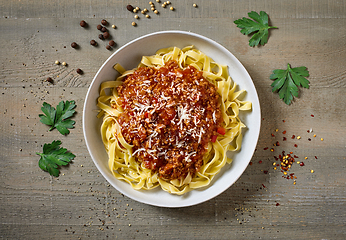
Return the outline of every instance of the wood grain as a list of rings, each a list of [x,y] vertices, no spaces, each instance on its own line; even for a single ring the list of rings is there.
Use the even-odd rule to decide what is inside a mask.
[[[1,41],[0,68],[0,192],[0,238],[15,239],[207,239],[346,239],[346,181],[345,177],[346,93],[346,2],[334,0],[324,1],[300,0],[284,1],[278,0],[240,1],[172,1],[175,11],[163,8],[154,2],[161,14],[137,20],[125,8],[128,3],[149,8],[147,1],[52,1],[22,1],[0,1],[0,37]],[[251,75],[260,99],[262,117],[260,138],[252,162],[234,185],[216,198],[193,207],[173,209],[159,208],[139,203],[122,195],[110,186],[98,171],[90,158],[83,139],[82,118],[82,108],[87,90],[98,69],[111,54],[129,41],[146,34],[164,30],[183,30],[198,33],[217,41],[233,53],[243,64]],[[271,90],[269,77],[274,69],[286,67],[288,62],[293,66],[307,66],[310,73],[310,89],[300,89],[299,97],[288,107]],[[76,126],[66,138],[55,130],[49,132],[47,127],[39,122],[40,107],[44,101],[55,104],[62,100],[73,100],[77,102]],[[252,11],[266,11],[270,17],[270,23],[279,28],[270,30],[269,42],[264,46],[252,48],[248,46],[249,37],[241,34],[233,21]],[[42,151],[42,145],[61,138],[64,146],[77,156],[70,166],[61,168],[61,175],[56,178],[41,170],[37,164],[39,158],[36,153]],[[297,176],[296,182],[283,178],[283,173],[274,169],[273,162],[282,151],[290,152],[299,157],[295,161],[304,161],[305,167],[294,164],[290,172]],[[96,26],[104,18],[117,26],[116,30],[108,26],[113,39],[117,44],[112,51],[105,50],[106,42],[99,40]],[[88,22],[89,27],[85,29],[78,26],[81,19]],[[88,43],[93,38],[100,44],[95,48]],[[71,42],[77,42],[80,46],[77,50],[70,47]],[[55,60],[67,62],[68,66],[56,65]],[[76,74],[76,68],[83,69],[84,75]],[[47,77],[52,77],[54,84],[46,82]],[[130,26],[134,19],[138,23],[137,27]],[[302,138],[292,139],[293,134]],[[273,146],[278,140],[281,146]],[[198,7],[191,6],[196,2]]]

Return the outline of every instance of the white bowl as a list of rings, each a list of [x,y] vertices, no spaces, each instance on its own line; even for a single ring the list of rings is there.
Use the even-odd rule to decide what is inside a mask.
[[[227,189],[239,178],[246,168],[253,155],[258,140],[260,129],[260,106],[256,90],[251,78],[246,70],[236,57],[225,48],[216,42],[203,36],[189,32],[179,31],[163,31],[149,34],[134,40],[122,47],[109,57],[96,74],[87,93],[84,106],[83,115],[83,128],[85,141],[90,154],[96,166],[101,173],[114,188],[125,195],[137,201],[155,206],[166,207],[183,207],[198,204],[213,198]],[[102,119],[97,119],[97,108],[96,104],[101,83],[105,81],[114,80],[118,74],[113,68],[114,64],[119,63],[126,69],[131,69],[136,67],[140,61],[142,56],[155,54],[158,49],[174,46],[181,48],[188,45],[193,45],[198,49],[209,56],[217,62],[228,66],[230,75],[239,86],[240,89],[245,89],[247,92],[245,99],[252,102],[252,111],[248,113],[242,114],[241,119],[247,125],[247,129],[243,134],[243,140],[242,147],[240,151],[232,155],[233,161],[231,165],[227,164],[213,180],[211,185],[206,188],[198,190],[194,190],[182,196],[173,195],[166,192],[159,188],[150,191],[140,190],[135,190],[128,184],[113,177],[108,167],[108,156],[105,150],[101,139],[100,130]]]

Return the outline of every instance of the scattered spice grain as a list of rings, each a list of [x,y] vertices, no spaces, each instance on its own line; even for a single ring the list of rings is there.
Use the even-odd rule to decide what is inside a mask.
[[[86,27],[87,25],[87,24],[83,19],[80,23],[81,28],[82,27]]]
[[[77,48],[78,46],[79,45],[75,42],[72,42],[71,45],[72,48]]]
[[[132,26],[136,26],[136,23],[134,22],[132,22]]]
[[[102,21],[101,19],[101,24],[105,26],[109,25],[108,24],[107,20],[103,19]]]
[[[94,40],[91,40],[90,43],[92,46],[96,46],[97,44],[98,43]]]
[[[100,30],[102,29],[102,26],[101,25],[97,25],[97,29]]]
[[[103,27],[101,28],[101,32],[107,32],[108,31],[107,28]]]
[[[107,32],[104,32],[103,35],[104,39],[108,39],[110,36],[111,35]]]
[[[197,4],[193,3],[193,7],[197,8]]]
[[[79,74],[83,74],[83,71],[79,68],[75,71]]]
[[[117,27],[114,25],[112,25],[112,28],[115,29]]]
[[[45,80],[48,82],[52,84],[54,83],[53,79],[50,77],[49,77]]]
[[[112,46],[116,45],[115,44],[115,43],[112,39],[110,42],[109,40],[109,45]]]
[[[128,11],[131,11],[131,13],[134,9],[135,8],[131,5],[127,5],[127,7],[126,7]]]
[[[99,34],[98,38],[99,36],[99,39],[104,40],[104,38],[103,34]]]
[[[59,65],[60,63],[57,59],[55,62],[56,65]]]
[[[106,48],[107,50],[111,50],[111,46],[109,45],[107,45]]]

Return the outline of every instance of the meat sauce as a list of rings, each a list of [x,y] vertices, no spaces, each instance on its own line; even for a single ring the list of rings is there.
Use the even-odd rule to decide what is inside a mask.
[[[208,143],[215,140],[222,122],[219,99],[216,87],[205,79],[202,72],[191,66],[181,70],[175,61],[170,61],[159,69],[147,67],[140,68],[130,75],[126,77],[123,84],[116,89],[120,97],[118,100],[124,111],[118,118],[122,133],[126,141],[133,146],[133,155],[147,168],[157,172],[161,178],[167,180],[180,179],[189,173],[193,176],[199,170],[203,163],[203,156],[206,152]]]

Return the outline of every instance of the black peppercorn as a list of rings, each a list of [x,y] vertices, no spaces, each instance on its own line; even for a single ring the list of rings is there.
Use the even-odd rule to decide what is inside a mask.
[[[54,81],[53,80],[51,77],[49,77],[45,80],[48,82],[53,84]]]
[[[106,48],[107,50],[111,50],[111,46],[107,45]]]
[[[102,26],[101,25],[97,25],[97,29],[100,30],[102,29]]]
[[[87,24],[83,19],[80,23],[81,28],[82,27],[86,27],[87,25]]]
[[[112,39],[110,42],[109,40],[109,45],[112,46],[116,45],[115,44],[115,43]]]
[[[92,46],[96,46],[97,44],[98,43],[94,40],[91,40],[90,43]]]
[[[104,38],[103,34],[99,34],[98,38],[99,36],[99,39],[104,40]]]
[[[79,45],[75,42],[71,43],[71,45],[72,48],[77,48],[78,46]]]
[[[106,26],[108,23],[104,18],[101,22],[102,25]]]
[[[83,74],[83,71],[82,70],[78,68],[76,71],[78,74]]]
[[[132,12],[134,8],[132,5],[127,5],[127,7],[126,7],[128,11],[131,11]]]
[[[111,35],[107,32],[104,32],[103,35],[104,39],[108,39],[110,36]]]
[[[101,32],[107,32],[107,28],[103,27],[101,28]]]

